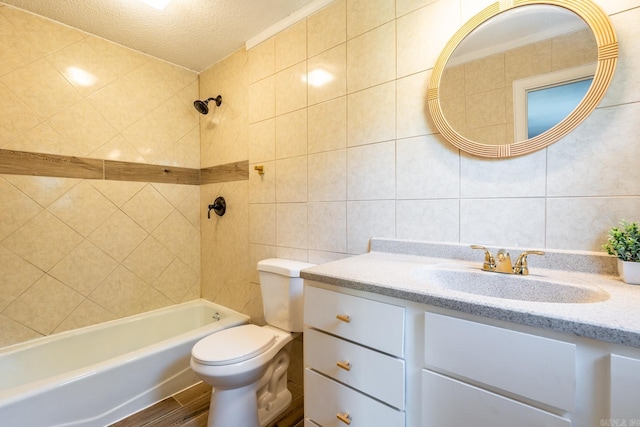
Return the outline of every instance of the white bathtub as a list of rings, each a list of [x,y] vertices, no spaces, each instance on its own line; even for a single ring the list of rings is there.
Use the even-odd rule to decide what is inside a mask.
[[[155,403],[200,381],[189,368],[190,351],[195,342],[208,334],[247,322],[248,316],[204,300],[197,300],[178,305],[26,342],[0,349],[0,423],[3,427],[106,426]]]

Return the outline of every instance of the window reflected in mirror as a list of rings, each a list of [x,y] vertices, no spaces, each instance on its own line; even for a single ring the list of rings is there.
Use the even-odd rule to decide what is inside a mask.
[[[574,110],[584,97],[593,81],[593,77],[582,80],[566,82],[551,86],[528,90],[526,94],[527,121],[526,125],[527,131],[525,139],[532,138],[541,134],[559,123]]]

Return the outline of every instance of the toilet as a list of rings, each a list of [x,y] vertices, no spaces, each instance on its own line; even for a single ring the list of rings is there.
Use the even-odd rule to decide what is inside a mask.
[[[258,262],[258,267],[266,326],[250,324],[222,330],[204,338],[196,343],[192,349],[190,367],[202,380],[213,387],[207,427],[264,427],[289,406],[292,400],[290,392],[287,388],[287,369],[289,365],[290,344],[296,334],[303,331],[303,281],[300,277],[300,270],[314,264],[282,259],[272,258]]]

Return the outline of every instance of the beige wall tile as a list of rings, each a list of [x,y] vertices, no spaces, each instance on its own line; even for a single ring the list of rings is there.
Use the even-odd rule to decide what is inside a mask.
[[[42,211],[42,207],[28,197],[4,179],[0,179],[0,200],[3,210],[0,219],[0,239],[3,239],[16,231],[25,224]]]
[[[286,158],[303,155],[307,153],[307,109],[301,109],[277,117],[275,125],[276,143],[275,142],[276,159]]]
[[[347,77],[346,68],[346,44],[343,43],[314,57],[309,58],[307,79],[308,85],[308,104],[312,105],[342,96],[346,94]]]
[[[460,241],[464,243],[486,245],[497,245],[530,248],[542,248],[545,244],[544,232],[545,228],[545,198],[496,198],[492,199],[460,199]],[[523,220],[527,225],[523,228]]]
[[[110,67],[108,58],[100,56],[93,48],[87,39],[77,43],[73,44],[55,52],[51,55],[47,57],[48,61],[66,78],[68,82],[76,88],[83,96],[87,96],[118,78],[117,73]]]
[[[434,3],[439,0],[396,0],[396,16],[399,17],[428,4]]]
[[[336,99],[312,106],[308,108],[308,153],[314,153],[343,148],[347,146],[347,97],[341,97]]]
[[[259,165],[263,167],[264,173],[260,174],[252,168],[258,165],[250,165],[249,184],[249,203],[275,203],[276,176],[275,161],[270,162],[263,162]]]
[[[310,57],[336,46],[346,41],[346,0],[335,0],[318,12],[307,18],[307,46],[308,56]]]
[[[377,1],[372,5],[370,1],[364,0],[346,0],[347,12],[347,39],[351,39],[359,35],[394,19],[395,15],[395,2],[392,0],[381,0]]]
[[[636,24],[640,18],[640,9],[636,8],[627,12],[612,16],[611,19],[615,29],[619,44],[619,58],[611,84],[604,98],[601,102],[601,106],[610,105],[616,105],[631,102],[638,102],[640,99],[640,76],[638,72],[640,68],[640,46],[635,42],[640,36],[640,27]]]
[[[86,239],[70,252],[58,263],[49,271],[50,275],[73,289],[84,296],[88,296],[119,264],[115,260]]]
[[[276,243],[278,247],[283,247],[305,249],[308,247],[307,232],[307,203],[278,203],[276,206]]]
[[[275,204],[252,204],[249,205],[249,242],[253,244],[270,245],[276,246],[276,213]]]
[[[3,285],[0,289],[0,311],[4,310],[7,306],[26,291],[31,286],[45,274],[42,271],[30,263],[0,246],[0,273],[3,278]]]
[[[640,196],[622,198],[610,197],[587,197],[549,198],[547,204],[547,212],[546,243],[548,247],[571,250],[581,250],[601,252],[603,243],[607,240],[608,230],[612,227],[617,225],[622,218],[636,218],[640,209]]]
[[[347,252],[347,243],[346,239],[347,225],[347,205],[346,201],[341,201],[337,202],[310,202],[308,205],[308,226],[309,248],[318,251],[325,251],[343,253]]]
[[[44,275],[38,281],[4,310],[3,314],[10,317],[42,334],[50,334],[60,322],[72,312],[83,300],[82,296],[55,279],[48,275]]]
[[[355,147],[347,149],[347,200],[390,199],[395,199],[395,140],[381,143]]]
[[[390,238],[395,238],[395,200],[380,200],[378,201],[353,201],[347,202],[347,252],[353,254],[359,254],[368,252],[371,237]]]
[[[309,201],[335,201],[346,200],[346,191],[347,155],[345,149],[325,152],[314,154],[308,156],[308,197]]]
[[[348,94],[364,89],[395,79],[396,75],[396,46],[395,37],[396,31],[395,20],[348,41],[347,46],[347,84]]]
[[[639,103],[595,110],[577,129],[557,143],[548,147],[547,196],[638,196],[638,180],[634,178],[638,170],[637,160],[640,155],[640,145],[625,142],[635,140],[640,131],[640,124],[637,119],[640,109]],[[625,126],[612,126],[613,122],[625,123]]]
[[[94,231],[89,236],[90,241],[121,263],[146,237],[147,233],[138,225],[121,211],[117,211]]]
[[[460,219],[459,204],[459,200],[455,199],[441,199],[437,200],[396,200],[396,236],[398,239],[421,240],[433,242],[440,242],[444,241],[453,242],[459,241],[459,223]]]
[[[78,245],[82,240],[82,236],[47,211],[42,211],[14,233],[1,242],[7,248],[44,271],[47,271]]]
[[[277,73],[275,77],[275,113],[279,115],[303,108],[307,107],[307,63],[305,61]]]
[[[275,77],[272,76],[253,83],[249,86],[249,112],[248,117],[249,123],[254,123],[275,117],[275,84],[276,82]]]
[[[432,68],[445,45],[457,29],[460,22],[459,16],[460,12],[458,1],[436,1],[399,18],[397,22],[397,78],[402,77]]]
[[[0,80],[7,86],[42,119],[46,119],[72,105],[81,99],[80,93],[45,59],[41,59],[24,67],[17,69],[13,72],[1,77]]]
[[[543,151],[538,151],[527,156],[523,156],[507,159],[496,160],[492,159],[485,159],[481,160],[465,154],[460,156],[460,194],[461,198],[472,197],[496,197],[500,195],[507,195],[511,197],[544,197],[547,166],[547,153]]]
[[[396,159],[397,199],[429,199],[455,197],[459,197],[460,177],[460,171],[458,150],[444,143],[443,138],[438,135],[430,135],[420,137],[398,140],[396,144]]]
[[[275,73],[275,38],[270,38],[248,51],[249,75],[249,82],[252,83],[272,75]]]
[[[135,221],[139,225],[148,232],[152,232],[157,227],[173,212],[173,207],[152,185],[148,185],[130,199],[126,204],[122,206],[122,210],[127,216]]]
[[[30,328],[1,314],[0,315],[0,327],[4,333],[0,337],[0,346],[6,346],[19,343],[25,341],[43,336]]]
[[[127,269],[143,280],[148,284],[153,284],[163,272],[175,259],[172,253],[161,244],[153,236],[149,236],[124,260],[123,264]],[[184,279],[179,283],[175,283],[175,286],[184,286]]]
[[[422,72],[397,80],[396,86],[397,95],[396,106],[396,129],[397,138],[403,138],[421,135],[437,133],[437,129],[434,124],[428,109],[426,92],[431,74],[430,72]]]
[[[86,237],[92,232],[104,221],[116,211],[117,207],[86,181],[83,181],[67,192],[55,202],[49,206],[48,210],[74,229],[77,232]]]
[[[396,126],[395,117],[390,111],[395,104],[396,94],[396,86],[395,82],[389,82],[348,96],[348,108],[347,112],[348,116],[347,128],[348,134],[348,146],[361,145],[394,139]]]
[[[41,119],[5,85],[0,82],[0,108],[3,113],[0,117],[0,146],[6,147],[6,144],[21,134],[33,128],[39,124]]]
[[[122,266],[119,266],[104,280],[102,284],[91,293],[90,298],[102,307],[119,317],[135,314],[140,311],[136,308],[136,304],[143,296],[149,287],[144,281]]]
[[[307,156],[299,156],[276,161],[276,202],[307,202]]]
[[[250,124],[248,128],[250,145],[249,148],[249,162],[252,163],[268,161],[275,159],[275,119],[270,119]]]
[[[303,61],[307,59],[307,43],[306,34],[307,36],[306,20],[302,20],[279,33],[274,37],[275,43],[275,71],[277,72]]]

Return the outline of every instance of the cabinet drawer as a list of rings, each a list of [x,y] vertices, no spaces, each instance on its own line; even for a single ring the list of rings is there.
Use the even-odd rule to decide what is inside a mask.
[[[309,419],[305,419],[304,422],[304,427],[321,427],[319,426],[310,420]]]
[[[405,399],[404,360],[399,359],[326,334],[312,329],[305,329],[304,336],[304,358],[305,364],[327,376],[336,379],[373,397],[400,409],[404,409]],[[337,366],[340,362],[344,367]]]
[[[450,427],[471,426],[510,427],[571,427],[571,421],[527,405],[429,371],[423,370],[422,375],[422,426]]]
[[[610,388],[611,392],[610,411],[610,419],[630,421],[631,420],[640,420],[640,360],[612,354],[611,357],[611,379]]]
[[[403,427],[405,423],[405,414],[360,393],[319,374],[309,369],[305,369],[304,379],[305,383],[305,416],[322,427],[372,427]],[[338,418],[338,413],[349,417],[350,425]]]
[[[311,286],[305,286],[304,311],[305,323],[310,326],[401,358],[404,352],[404,308],[388,304],[343,294]],[[339,320],[337,316],[348,316],[348,321]]]
[[[576,350],[574,344],[554,340],[432,313],[425,313],[425,367],[430,368],[501,389],[561,409],[570,411],[574,409],[575,401]]]

